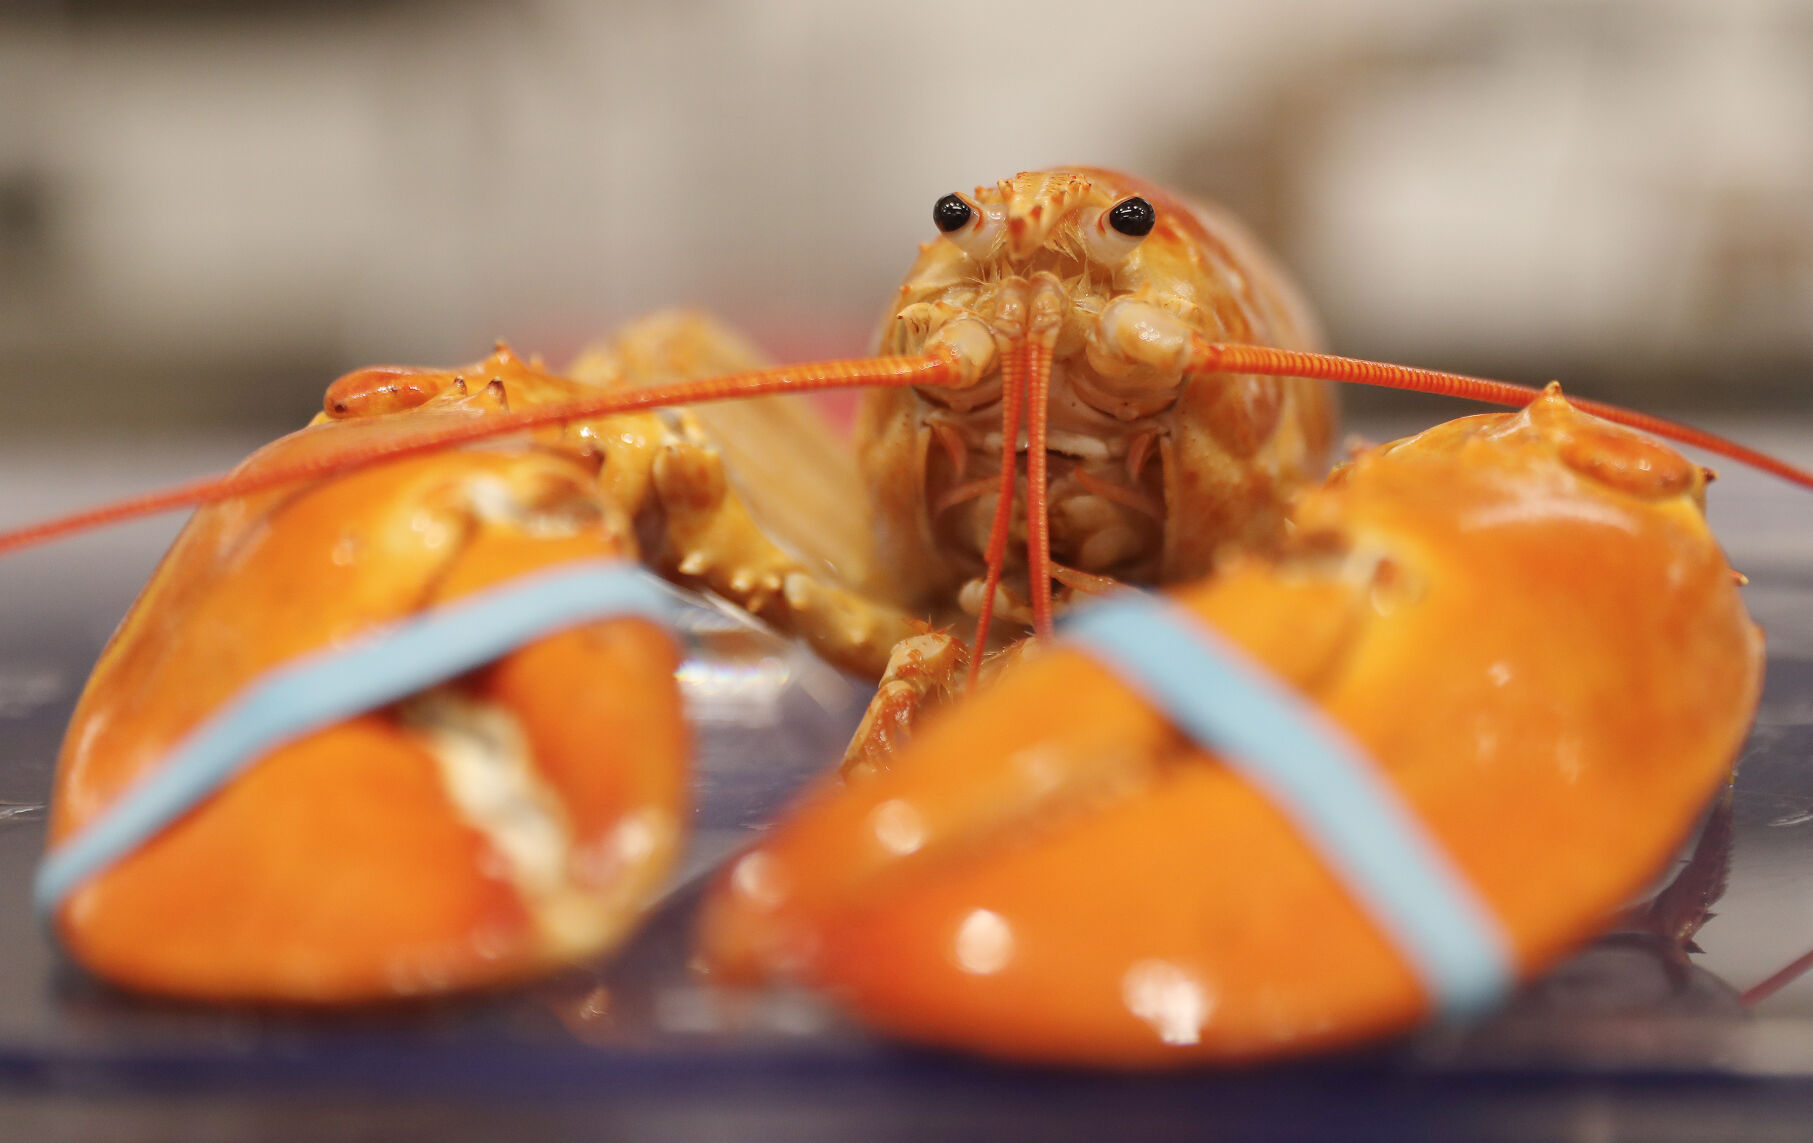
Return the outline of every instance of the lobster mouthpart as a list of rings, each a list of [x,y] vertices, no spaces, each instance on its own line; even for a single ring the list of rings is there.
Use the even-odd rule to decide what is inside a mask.
[[[1298,505],[1288,550],[1276,558],[1247,558],[1169,600],[1187,622],[1211,626],[1339,726],[1491,919],[1518,976],[1533,973],[1588,936],[1664,862],[1727,774],[1760,690],[1761,642],[1700,511],[1701,471],[1648,439],[1577,412],[1554,390],[1520,413],[1473,417],[1361,455]],[[1417,1024],[1441,1003],[1316,839],[1226,763],[1185,736],[1116,672],[1063,639],[927,729],[886,772],[847,787],[827,782],[720,880],[706,906],[702,942],[708,965],[724,979],[794,978],[822,986],[879,1029],[1001,1057],[1127,1066],[1255,1059],[1351,1042]]]

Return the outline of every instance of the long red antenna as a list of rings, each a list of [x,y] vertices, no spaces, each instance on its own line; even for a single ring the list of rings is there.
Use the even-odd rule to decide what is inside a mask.
[[[894,356],[809,363],[633,390],[614,389],[569,402],[521,412],[498,413],[412,436],[352,448],[329,456],[200,479],[62,517],[0,533],[0,555],[89,530],[182,507],[211,503],[497,436],[570,421],[661,407],[788,392],[803,392],[862,387],[938,386],[951,384],[956,376],[955,362],[948,356]]]
[[[1741,994],[1740,1000],[1747,1007],[1752,1007],[1776,993],[1813,969],[1813,951],[1809,951]]]
[[[999,493],[992,521],[988,547],[985,554],[986,570],[983,596],[980,602],[966,682],[971,689],[976,685],[993,615],[995,598],[1002,576],[1014,500],[1017,447],[1020,423],[1026,350],[1025,344],[1016,344],[1001,360],[1002,383],[1002,453]]]
[[[1193,346],[1188,373],[1222,372],[1305,377],[1438,394],[1515,407],[1525,407],[1541,395],[1541,389],[1463,375],[1308,352],[1240,344],[1200,342]],[[1727,457],[1804,487],[1813,488],[1813,473],[1704,430],[1597,401],[1568,396],[1573,407],[1614,422]]]

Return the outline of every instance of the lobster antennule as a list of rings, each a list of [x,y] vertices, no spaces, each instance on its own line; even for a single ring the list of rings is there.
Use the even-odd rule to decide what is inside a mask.
[[[1002,452],[999,491],[985,557],[986,568],[983,594],[978,611],[976,628],[967,675],[967,685],[973,688],[978,680],[982,658],[993,616],[995,598],[1002,577],[1013,505],[1016,457],[1027,350],[1025,344],[1017,344],[1004,356],[1001,365],[1003,375],[1002,398]]]
[[[1259,345],[1200,342],[1194,345],[1186,373],[1223,372],[1302,377],[1422,392],[1520,408],[1536,400],[1544,390],[1533,387],[1432,370]],[[1606,403],[1569,395],[1569,404],[1597,417],[1721,455],[1800,486],[1813,489],[1813,473],[1699,428]]]
[[[953,358],[940,355],[904,355],[824,361],[639,389],[611,389],[596,396],[522,412],[495,414],[454,426],[249,473],[230,473],[206,477],[0,533],[0,556],[125,521],[226,500],[292,484],[356,471],[373,465],[554,424],[663,407],[792,392],[809,392],[853,388],[960,385]]]
[[[1052,350],[1049,342],[1028,342],[1024,357],[1027,399],[1028,450],[1027,558],[1034,631],[1041,640],[1053,638],[1050,545],[1047,476],[1047,432]]]

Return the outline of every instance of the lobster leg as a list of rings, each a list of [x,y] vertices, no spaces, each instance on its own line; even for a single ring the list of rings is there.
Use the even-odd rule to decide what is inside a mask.
[[[875,678],[883,673],[893,646],[921,628],[908,612],[874,594],[868,573],[870,531],[859,497],[849,495],[860,483],[855,468],[823,419],[798,400],[779,396],[668,411],[653,439],[629,457],[614,447],[605,473],[628,464],[645,466],[650,496],[635,501],[640,522],[661,537],[650,557],[670,577],[711,590],[783,631],[801,636],[822,656],[845,670]],[[680,313],[647,317],[581,355],[572,371],[583,382],[639,388],[760,368],[766,363],[740,338],[698,314]]]
[[[895,759],[931,715],[972,691],[969,668],[969,648],[947,632],[929,632],[896,643],[875,695],[844,754],[839,771],[848,779],[890,769]],[[1009,669],[1035,653],[1039,642],[1025,637],[984,658],[973,684],[976,691],[987,686]]]

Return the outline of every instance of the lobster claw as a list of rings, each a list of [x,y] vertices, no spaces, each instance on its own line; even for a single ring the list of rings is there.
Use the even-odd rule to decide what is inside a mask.
[[[1673,452],[1580,413],[1553,392],[1522,413],[1470,418],[1360,456],[1296,508],[1294,545],[1277,560],[1246,559],[1164,603],[1172,629],[1212,629],[1316,709],[1359,758],[1335,776],[1371,792],[1335,803],[1333,813],[1363,819],[1354,829],[1310,827],[1300,795],[1281,795],[1256,761],[1177,729],[1194,714],[1154,708],[1166,681],[1106,659],[1095,642],[1058,644],[929,727],[886,772],[847,787],[828,782],[721,878],[707,904],[701,938],[708,966],[727,980],[787,977],[823,986],[867,1021],[902,1036],[1002,1056],[1128,1067],[1259,1058],[1348,1043],[1400,1029],[1480,995],[1460,995],[1500,966],[1521,978],[1587,938],[1664,863],[1730,769],[1760,688],[1761,642],[1698,508],[1700,474]],[[1404,933],[1356,856],[1328,835],[1356,832],[1390,852],[1421,852],[1436,869],[1413,868],[1410,910],[1453,902],[1476,938],[1443,974]]]
[[[662,880],[678,846],[687,738],[674,680],[677,647],[661,625],[631,614],[546,632],[438,685],[286,741],[133,850],[73,881],[52,905],[55,932],[72,956],[103,978],[144,990],[194,998],[335,1002],[493,984],[597,953],[623,934]],[[105,651],[80,701],[60,758],[51,823],[52,860],[92,835],[232,698],[286,663],[339,654],[375,629],[468,604],[523,576],[579,562],[634,559],[630,524],[592,492],[595,457],[493,445],[443,456],[402,461],[321,483],[231,501],[197,513]],[[315,425],[261,450],[247,468],[284,464],[400,431],[382,419]],[[413,412],[410,432],[437,413]]]

